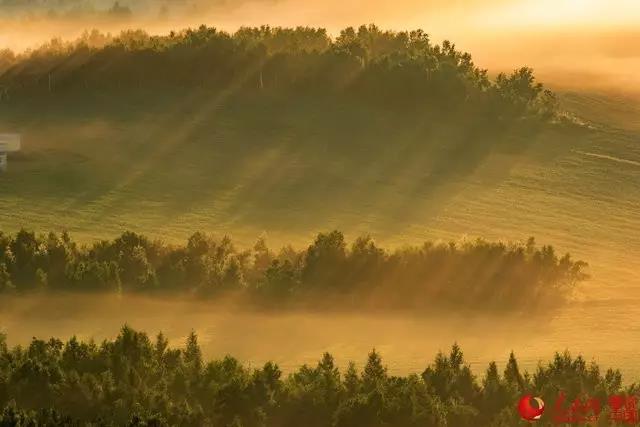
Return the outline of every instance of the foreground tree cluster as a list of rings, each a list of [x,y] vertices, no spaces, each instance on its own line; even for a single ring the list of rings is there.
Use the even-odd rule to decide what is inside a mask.
[[[101,94],[100,102],[111,95],[124,100],[137,90],[155,98],[166,92],[202,93],[214,99],[244,96],[254,101],[257,95],[289,99],[309,96],[316,101],[328,98],[332,102],[351,102],[441,117],[464,115],[479,122],[492,124],[547,120],[555,114],[556,98],[536,82],[531,68],[521,68],[508,75],[501,74],[491,81],[486,71],[477,67],[468,53],[459,52],[449,40],[435,45],[423,30],[404,32],[383,31],[374,25],[343,29],[337,38],[331,38],[324,29],[303,27],[293,28],[241,28],[232,35],[207,26],[159,36],[150,35],[141,30],[123,32],[116,37],[93,30],[74,42],[66,42],[56,39],[38,48],[19,55],[9,50],[0,51],[0,101],[53,97],[59,101],[64,94],[80,95]]]
[[[517,244],[492,243],[481,240],[442,244],[431,243],[389,251],[379,248],[370,237],[357,238],[349,247],[341,232],[320,233],[309,247],[300,251],[286,246],[277,253],[269,249],[263,238],[250,250],[238,250],[227,237],[219,240],[201,233],[192,234],[184,246],[169,245],[132,232],[126,232],[114,240],[97,242],[89,246],[79,246],[67,233],[42,235],[22,230],[14,235],[0,234],[0,290],[5,292],[52,291],[94,291],[155,293],[169,292],[207,296],[239,296],[261,304],[312,304],[316,307],[335,306],[422,308],[431,306],[466,307],[482,309],[535,308],[537,304],[562,303],[575,285],[586,277],[584,261],[572,261],[569,253],[559,258],[551,246],[537,247],[533,239]]]
[[[533,375],[521,371],[513,352],[501,375],[495,362],[490,363],[482,379],[478,379],[465,361],[461,349],[455,344],[448,354],[440,353],[421,375],[394,376],[389,374],[378,353],[372,350],[361,371],[351,362],[344,371],[339,370],[330,354],[325,354],[316,366],[304,366],[286,376],[272,361],[257,369],[245,366],[230,356],[209,362],[204,361],[194,332],[189,336],[185,348],[169,348],[166,337],[161,334],[153,341],[146,334],[124,326],[117,338],[100,343],[79,341],[75,337],[66,342],[53,338],[47,341],[34,339],[28,347],[7,348],[4,338],[0,339],[0,409],[0,424],[10,426],[126,425],[135,426],[318,426],[372,427],[379,426],[461,427],[482,426],[509,427],[520,425],[516,409],[519,398],[526,393],[531,393],[552,404],[561,390],[570,401],[577,397],[605,398],[612,395],[636,394],[638,390],[635,384],[623,389],[620,371],[610,369],[603,374],[595,363],[588,364],[582,357],[572,358],[569,353],[557,354],[552,361],[538,366]],[[609,425],[605,410],[601,425]]]

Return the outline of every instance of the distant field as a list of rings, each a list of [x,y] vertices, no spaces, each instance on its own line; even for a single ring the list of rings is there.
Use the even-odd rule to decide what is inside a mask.
[[[608,92],[590,93],[570,92],[564,93],[561,99],[562,104],[564,108],[588,120],[607,125],[611,127],[624,129],[632,131],[640,131],[640,95],[636,92],[625,93],[618,91],[610,91]]]

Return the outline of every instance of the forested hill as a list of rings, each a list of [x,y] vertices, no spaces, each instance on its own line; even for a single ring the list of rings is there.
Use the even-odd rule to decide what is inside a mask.
[[[204,93],[220,102],[239,97],[282,97],[309,96],[317,100],[351,101],[424,114],[443,115],[460,114],[495,123],[520,119],[549,119],[556,107],[555,97],[535,80],[531,68],[521,68],[508,75],[501,74],[491,81],[486,72],[475,65],[470,54],[461,52],[451,43],[434,44],[424,31],[399,32],[383,31],[372,25],[346,29],[332,39],[324,29],[302,27],[294,28],[241,28],[232,35],[207,26],[154,37],[142,31],[125,31],[114,37],[93,30],[72,43],[56,40],[26,53],[16,54],[8,50],[0,51],[0,95],[3,104],[38,101],[48,98],[56,101],[72,99],[85,101],[115,97],[125,103],[135,92],[158,99],[169,92],[185,95]]]
[[[521,181],[496,195],[476,190],[518,171],[530,189],[531,176],[539,177],[537,161],[562,155],[582,134],[555,122],[555,97],[535,81],[532,70],[526,68],[492,79],[451,43],[434,44],[423,31],[389,32],[371,26],[344,30],[335,38],[322,29],[242,28],[232,35],[206,27],[156,37],[134,30],[113,37],[92,31],[72,43],[54,41],[38,49],[18,55],[7,51],[0,55],[0,132],[19,132],[23,138],[22,152],[11,155],[7,172],[0,177],[0,221],[4,232],[17,233],[21,228],[70,231],[82,242],[113,238],[127,229],[179,243],[195,230],[219,230],[247,246],[264,231],[281,243],[304,244],[320,229],[341,229],[349,236],[370,234],[390,245],[432,238],[457,239],[464,234],[501,240],[546,233],[546,229],[518,216],[541,210],[538,199],[527,198],[535,207],[513,210],[513,200],[523,203]],[[574,169],[544,176],[541,188],[562,192],[576,190]],[[482,196],[480,211],[451,206],[451,202]],[[518,229],[481,229],[488,223],[477,219],[497,217],[500,224],[518,224]],[[472,223],[449,220],[452,211],[475,217]],[[545,212],[555,215],[566,211],[555,204]],[[465,188],[466,178],[474,184]]]

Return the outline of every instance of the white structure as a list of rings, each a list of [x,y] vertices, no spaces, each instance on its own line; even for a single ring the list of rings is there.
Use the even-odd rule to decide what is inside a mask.
[[[21,146],[21,140],[20,135],[16,134],[0,134],[0,172],[7,170],[7,154],[11,152],[16,152],[20,150]]]

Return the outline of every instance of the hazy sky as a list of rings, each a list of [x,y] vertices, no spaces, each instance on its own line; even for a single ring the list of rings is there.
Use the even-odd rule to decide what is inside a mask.
[[[451,27],[494,31],[503,29],[586,28],[637,27],[640,22],[640,1],[636,0],[393,0],[168,0],[120,0],[119,4],[130,8],[137,17],[156,18],[161,8],[177,19],[213,20],[227,25],[269,23],[281,25],[309,25],[329,27],[333,29],[364,22],[375,22],[385,26],[404,28],[408,26],[435,26],[442,30]],[[57,20],[61,20],[60,15],[76,17],[92,12],[104,12],[113,6],[113,0],[0,0],[0,17],[17,20],[17,16],[32,15],[51,16],[51,12],[58,15]]]

